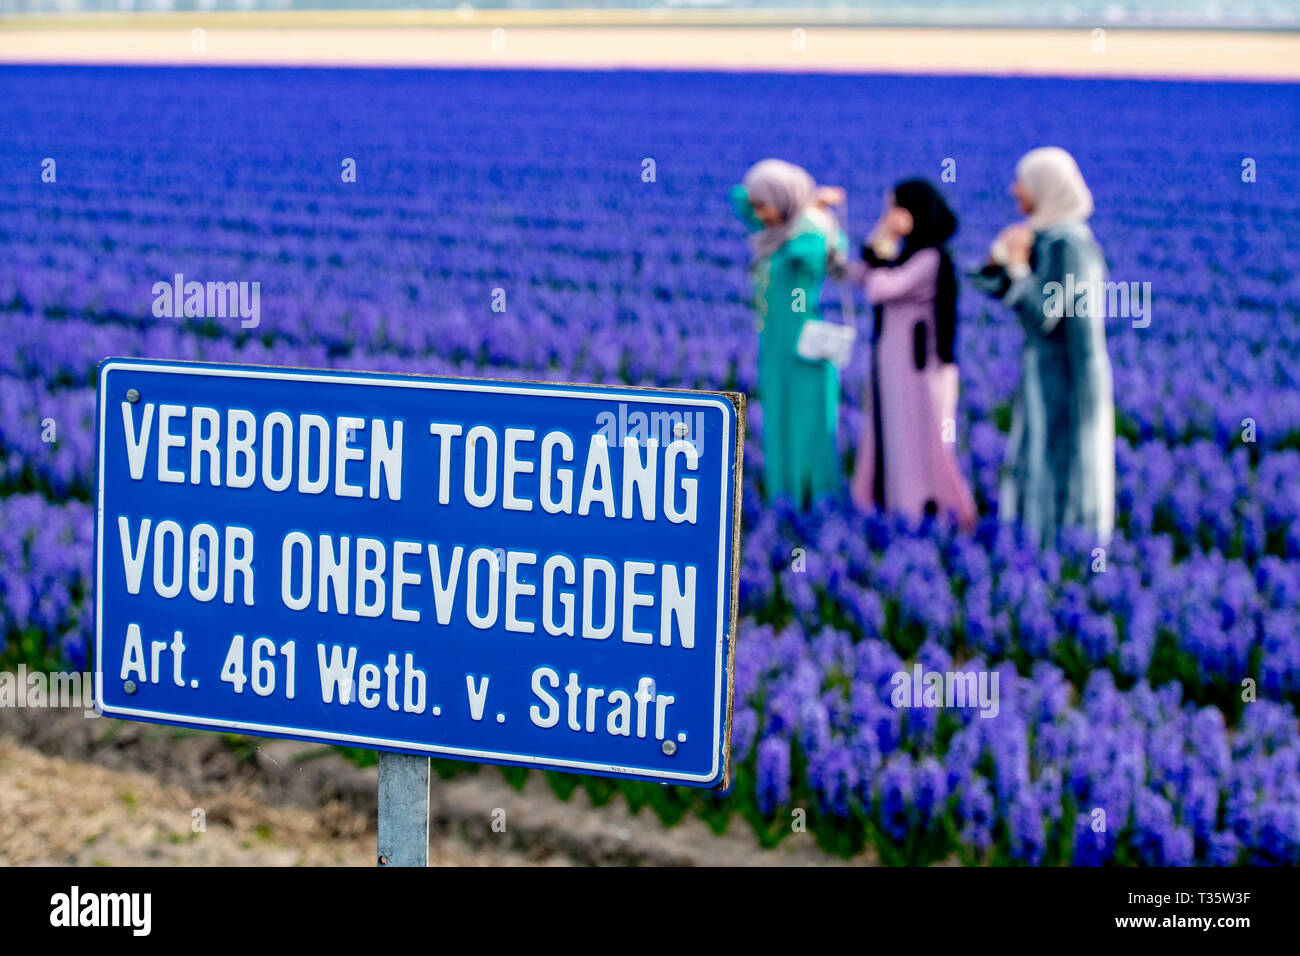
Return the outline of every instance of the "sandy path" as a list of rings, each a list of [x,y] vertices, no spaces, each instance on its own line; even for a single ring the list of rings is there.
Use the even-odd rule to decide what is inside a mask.
[[[0,62],[352,65],[561,68],[609,68],[632,67],[837,72],[916,72],[1123,76],[1183,76],[1300,79],[1300,34],[1290,32],[1107,30],[1099,37],[1090,23],[1075,29],[1025,30],[870,27],[823,24],[701,23],[697,18],[595,17],[591,11],[569,11],[569,17],[522,12],[309,12],[269,14],[209,14],[0,21]]]

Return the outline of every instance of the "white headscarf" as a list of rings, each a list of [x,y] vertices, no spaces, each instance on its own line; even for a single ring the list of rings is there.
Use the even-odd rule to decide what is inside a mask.
[[[770,256],[795,235],[800,219],[805,215],[814,220],[827,236],[828,266],[833,271],[839,264],[837,242],[839,228],[836,219],[814,204],[817,186],[812,176],[801,167],[779,159],[765,159],[752,166],[741,181],[749,200],[771,205],[782,214],[782,222],[753,234],[751,241],[755,264]]]
[[[1091,215],[1094,208],[1092,196],[1073,157],[1066,151],[1058,147],[1040,147],[1027,153],[1017,162],[1016,179],[1034,201],[1034,210],[1027,223],[1036,233],[1062,222],[1073,220],[1084,221]]]

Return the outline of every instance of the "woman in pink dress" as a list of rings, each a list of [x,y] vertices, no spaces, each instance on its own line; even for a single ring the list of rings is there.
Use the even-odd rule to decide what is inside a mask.
[[[860,509],[899,512],[919,521],[924,515],[950,514],[964,530],[973,528],[977,517],[973,497],[959,470],[955,454],[958,377],[954,354],[957,287],[954,266],[944,245],[957,228],[957,220],[937,190],[925,180],[907,180],[895,186],[890,202],[863,250],[863,282],[875,314],[871,382],[864,400],[864,421],[851,492]]]

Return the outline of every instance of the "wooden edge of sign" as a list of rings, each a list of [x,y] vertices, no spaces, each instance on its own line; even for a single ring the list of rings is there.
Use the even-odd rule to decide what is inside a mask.
[[[734,455],[735,493],[733,501],[730,590],[728,630],[730,634],[726,664],[727,682],[726,717],[722,760],[724,777],[715,789],[723,791],[731,786],[732,768],[731,740],[733,729],[735,662],[738,637],[738,618],[741,526],[743,487],[743,463],[746,428],[747,397],[743,392],[721,392],[734,405],[736,416],[736,429]]]

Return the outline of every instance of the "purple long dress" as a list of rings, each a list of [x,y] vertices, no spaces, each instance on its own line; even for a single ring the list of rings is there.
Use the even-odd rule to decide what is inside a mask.
[[[872,357],[873,380],[864,400],[864,423],[858,446],[851,494],[858,507],[898,512],[919,520],[928,510],[951,514],[964,529],[975,525],[976,511],[972,495],[955,458],[955,416],[958,386],[957,365],[940,360],[936,350],[937,336],[935,305],[940,256],[936,248],[920,249],[899,266],[868,268],[864,285],[869,300],[882,307],[881,326]]]

